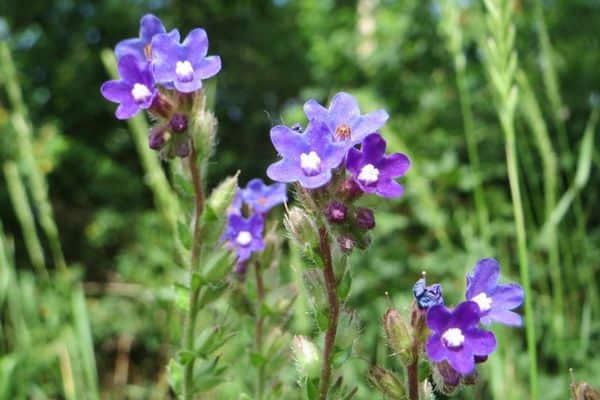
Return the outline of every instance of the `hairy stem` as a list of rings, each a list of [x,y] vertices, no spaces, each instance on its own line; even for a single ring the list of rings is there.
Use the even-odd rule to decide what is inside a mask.
[[[411,324],[414,335],[413,342],[410,350],[411,352],[411,362],[407,367],[407,378],[408,384],[409,400],[419,400],[419,382],[418,371],[419,357],[422,346],[421,337],[422,339],[422,333],[425,328],[425,323],[424,312],[421,312],[416,305],[414,305],[411,317]]]
[[[190,263],[189,267],[190,271],[189,281],[191,292],[189,300],[189,305],[184,330],[182,348],[188,351],[193,351],[194,339],[194,332],[197,314],[198,311],[196,305],[202,286],[194,287],[192,283],[194,272],[200,256],[201,244],[201,233],[200,218],[202,214],[204,205],[204,196],[200,171],[197,162],[197,154],[193,145],[191,153],[188,158],[189,166],[194,192],[194,202],[195,204],[192,224],[193,236],[193,240]],[[183,396],[184,400],[188,400],[192,399],[192,382],[194,363],[194,357],[185,367],[183,379]]]
[[[339,311],[339,303],[337,295],[335,277],[333,270],[330,241],[326,227],[322,226],[319,230],[320,244],[320,252],[324,263],[323,272],[329,306],[329,319],[324,344],[322,366],[319,389],[319,399],[326,400],[331,376],[331,367],[333,351],[337,330]]]
[[[256,261],[255,264],[255,278],[256,282],[257,298],[255,316],[256,320],[255,325],[255,349],[257,353],[262,355],[263,337],[263,332],[264,318],[261,311],[265,296],[265,291],[260,262]],[[264,366],[262,362],[258,368],[256,387],[256,400],[262,400],[264,389]]]

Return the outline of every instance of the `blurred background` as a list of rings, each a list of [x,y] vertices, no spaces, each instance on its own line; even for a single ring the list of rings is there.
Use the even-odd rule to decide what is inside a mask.
[[[210,169],[209,186],[240,169],[240,185],[255,177],[265,178],[265,167],[276,158],[267,133],[273,124],[305,123],[301,105],[311,97],[325,104],[335,92],[345,90],[358,97],[363,113],[385,108],[392,117],[384,130],[391,150],[407,153],[414,163],[403,182],[408,194],[392,202],[365,200],[376,209],[378,225],[373,246],[353,261],[354,281],[350,302],[361,320],[362,332],[356,358],[344,365],[345,373],[359,384],[358,399],[376,398],[364,376],[372,363],[398,368],[384,344],[379,321],[390,301],[403,310],[410,305],[412,285],[426,269],[429,280],[443,283],[447,304],[462,301],[465,273],[484,255],[500,259],[504,281],[520,281],[515,233],[502,134],[481,50],[487,36],[482,2],[471,0],[365,0],[349,1],[233,0],[229,1],[129,0],[78,1],[74,0],[2,0],[0,6],[0,214],[3,233],[0,254],[0,399],[124,399],[169,398],[164,368],[179,338],[180,314],[174,304],[173,284],[183,273],[172,262],[172,242],[160,187],[152,172],[161,171],[156,156],[145,149],[147,125],[142,117],[129,124],[114,118],[115,105],[102,99],[98,87],[111,76],[111,50],[119,40],[137,35],[140,16],[151,11],[162,19],[168,30],[177,27],[184,34],[198,25],[209,32],[209,54],[220,54],[224,67],[215,81],[215,111],[219,121],[219,146]],[[534,0],[515,2],[518,101],[515,126],[533,291],[540,383],[543,399],[564,399],[568,397],[569,367],[577,379],[600,383],[600,242],[598,118],[600,79],[600,3],[596,0]],[[501,344],[498,352],[481,368],[482,382],[460,398],[525,399],[528,392],[528,365],[524,330],[495,328]],[[234,398],[245,388],[241,366],[235,384],[216,390],[215,398]],[[294,365],[284,354],[281,371],[285,383],[294,388]],[[302,333],[309,328],[302,312],[291,325],[290,333]],[[244,355],[246,336],[241,334],[235,344]],[[283,258],[279,268],[289,268],[290,262]],[[235,301],[229,320],[236,320]]]

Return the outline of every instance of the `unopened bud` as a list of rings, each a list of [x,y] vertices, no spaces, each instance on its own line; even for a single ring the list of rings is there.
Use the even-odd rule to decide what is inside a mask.
[[[292,350],[295,360],[297,371],[301,377],[314,378],[318,377],[320,375],[321,365],[320,353],[316,345],[307,338],[300,335],[295,335],[292,341]]]
[[[454,394],[458,389],[460,384],[461,378],[461,374],[452,368],[452,366],[445,360],[435,364],[433,368],[432,375],[435,386],[437,390],[447,396]]]
[[[149,147],[154,150],[159,150],[170,140],[171,136],[164,125],[159,126],[151,127],[149,138]]]
[[[328,221],[334,223],[340,223],[344,222],[347,216],[348,209],[343,203],[336,201],[332,201],[328,206],[325,213]]]
[[[187,140],[176,144],[174,149],[175,153],[175,155],[181,158],[183,158],[187,157],[190,153],[190,145],[188,141]]]
[[[340,247],[341,250],[345,253],[350,253],[354,248],[356,244],[356,241],[352,238],[348,236],[344,235],[343,235],[338,238],[338,243]]]
[[[402,360],[406,365],[412,362],[411,346],[413,342],[412,330],[400,313],[394,309],[388,309],[384,316],[383,321],[384,328],[389,345],[396,355],[400,356]]]
[[[423,310],[428,309],[434,305],[443,305],[444,303],[442,292],[441,284],[434,284],[426,287],[426,282],[425,278],[422,278],[417,281],[413,287],[413,293],[416,300],[419,308]]]
[[[297,245],[309,244],[312,247],[317,246],[319,242],[318,230],[312,219],[305,211],[298,207],[293,207],[288,212],[283,223],[290,234],[291,234]]]
[[[368,208],[361,207],[356,210],[356,224],[363,230],[372,230],[375,226],[375,219],[374,214],[372,210]]]
[[[174,133],[181,133],[186,131],[188,126],[188,121],[187,117],[183,114],[174,114],[171,118],[169,122],[171,129]]]
[[[360,197],[363,193],[362,189],[359,186],[354,180],[353,178],[348,178],[341,184],[338,190],[339,194],[344,200],[348,201],[352,201]]]
[[[395,400],[406,400],[406,391],[404,385],[398,377],[390,371],[377,366],[374,366],[369,369],[368,378],[369,382],[374,385],[376,389],[389,398]]]

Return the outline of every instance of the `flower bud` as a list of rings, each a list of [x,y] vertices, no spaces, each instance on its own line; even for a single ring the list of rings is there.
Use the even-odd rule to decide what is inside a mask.
[[[348,236],[344,235],[343,235],[338,238],[338,243],[340,247],[341,250],[345,253],[350,253],[354,248],[356,244],[356,241],[352,238]]]
[[[215,215],[220,218],[225,214],[233,199],[238,189],[238,178],[239,172],[234,175],[234,176],[226,178],[212,192],[208,199],[208,203]]]
[[[332,201],[328,206],[325,213],[328,221],[334,223],[342,223],[346,220],[348,210],[346,206],[342,203],[337,201]]]
[[[287,213],[284,220],[284,225],[293,238],[297,245],[301,246],[305,243],[312,247],[318,246],[319,241],[318,230],[312,219],[305,211],[298,207],[292,207]]]
[[[413,293],[416,300],[419,308],[423,310],[429,309],[432,305],[443,305],[444,303],[442,292],[441,284],[434,284],[426,287],[426,282],[425,278],[422,278],[417,281],[413,287]]]
[[[356,211],[356,225],[363,230],[372,230],[375,226],[375,219],[373,211],[369,208],[359,207]]]
[[[175,145],[174,149],[175,155],[181,158],[183,158],[187,157],[190,153],[190,145],[188,141],[186,140],[187,141],[180,142]]]
[[[400,313],[394,309],[388,309],[384,316],[383,321],[384,328],[389,345],[396,355],[400,356],[405,365],[409,364],[412,360],[411,347],[413,340],[412,330]]]
[[[406,391],[404,385],[398,377],[390,371],[377,366],[374,366],[369,369],[368,378],[369,382],[373,385],[383,394],[393,400],[402,400],[406,399]]]
[[[163,125],[159,126],[155,126],[150,130],[149,141],[149,147],[154,150],[159,150],[169,141],[171,137],[170,133],[166,129],[167,127]]]
[[[312,378],[316,378],[320,375],[321,365],[320,353],[316,345],[307,338],[300,335],[295,335],[292,341],[292,349],[298,374],[302,377]]]
[[[188,121],[187,117],[183,114],[174,114],[171,118],[169,122],[171,129],[174,133],[181,133],[186,131],[188,126]]]
[[[338,190],[339,195],[346,201],[352,201],[360,197],[363,193],[362,189],[359,186],[354,180],[354,179],[350,177],[343,182],[340,186]]]
[[[435,363],[432,372],[433,381],[437,390],[447,396],[453,395],[458,389],[460,385],[461,377],[460,373],[453,369],[451,365],[445,360],[439,363]]]

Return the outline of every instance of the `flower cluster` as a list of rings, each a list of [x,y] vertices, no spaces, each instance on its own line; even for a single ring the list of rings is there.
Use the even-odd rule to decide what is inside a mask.
[[[277,183],[268,186],[260,179],[253,179],[247,184],[246,188],[238,190],[228,211],[228,222],[222,238],[228,248],[236,251],[238,264],[236,268],[237,272],[243,273],[252,254],[264,249],[265,245],[263,238],[266,214],[274,207],[287,201],[287,188],[285,184]]]
[[[267,174],[272,180],[288,183],[297,182],[302,190],[308,190],[315,201],[327,203],[318,205],[329,223],[345,228],[346,234],[338,237],[339,246],[345,251],[349,251],[356,247],[364,247],[363,233],[376,226],[372,210],[352,207],[352,202],[364,193],[371,193],[387,198],[400,197],[403,193],[403,187],[394,180],[404,175],[409,168],[410,162],[406,155],[399,153],[386,155],[386,142],[379,132],[388,119],[387,111],[379,110],[362,116],[356,99],[348,93],[341,92],[334,96],[328,108],[323,107],[315,100],[308,100],[303,107],[309,123],[305,129],[297,125],[291,127],[279,125],[272,128],[270,134],[271,140],[281,159],[270,165],[267,170]]]
[[[118,43],[115,49],[119,79],[106,82],[101,86],[101,93],[108,100],[119,104],[115,114],[118,119],[130,119],[142,109],[147,110],[160,122],[150,131],[149,146],[153,149],[159,150],[165,148],[164,155],[170,157],[176,156],[185,157],[190,153],[189,137],[186,133],[194,94],[202,91],[202,81],[215,75],[221,70],[221,61],[219,56],[207,56],[208,48],[208,40],[206,32],[200,28],[192,29],[182,42],[177,28],[168,33],[159,18],[148,13],[140,21],[139,37],[124,40]]]
[[[523,289],[518,284],[498,284],[500,266],[496,260],[487,258],[479,261],[476,265],[473,272],[467,275],[466,301],[461,303],[452,310],[439,303],[430,305],[427,309],[426,322],[432,333],[425,346],[427,357],[438,366],[445,383],[456,386],[461,376],[468,376],[474,372],[476,363],[485,361],[496,348],[496,339],[493,333],[481,328],[480,324],[489,325],[492,321],[511,326],[521,326],[521,317],[512,311],[523,303],[524,295]]]

